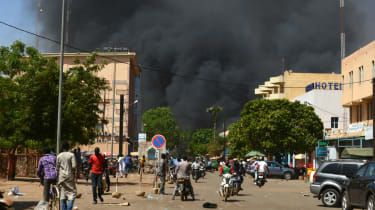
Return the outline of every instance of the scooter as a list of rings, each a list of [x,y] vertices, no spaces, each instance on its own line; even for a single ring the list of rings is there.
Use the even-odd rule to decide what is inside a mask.
[[[186,201],[188,196],[190,195],[192,198],[192,200],[195,200],[194,194],[192,188],[190,181],[190,178],[179,178],[178,180],[177,178],[178,190],[178,191],[181,197],[181,201]]]
[[[233,182],[231,180],[233,176],[230,174],[225,174],[223,175],[222,176],[222,180],[220,186],[219,193],[221,197],[223,197],[225,202],[227,201],[229,197],[233,195]]]
[[[265,176],[264,172],[258,172],[257,181],[256,179],[256,184],[260,189],[265,183]]]

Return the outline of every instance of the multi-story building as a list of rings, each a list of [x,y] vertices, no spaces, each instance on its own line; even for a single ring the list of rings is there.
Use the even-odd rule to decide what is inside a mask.
[[[349,156],[356,156],[369,158],[368,154],[372,156],[372,150],[368,147],[372,147],[373,117],[372,100],[373,96],[372,91],[372,84],[371,80],[374,75],[375,67],[375,41],[372,42],[356,51],[342,60],[342,67],[341,72],[344,83],[342,102],[342,105],[349,108],[349,118],[350,124],[346,132],[338,138],[338,148],[347,148],[345,152],[341,149],[339,150]]]
[[[265,99],[282,99],[293,100],[294,98],[303,94],[310,89],[333,90],[338,90],[342,88],[340,84],[342,79],[340,74],[330,73],[310,73],[294,72],[291,70],[287,70],[281,75],[272,77],[262,85],[255,89],[255,95],[260,96]]]
[[[104,64],[103,69],[96,74],[100,77],[105,78],[108,82],[110,89],[102,92],[102,101],[99,108],[103,111],[101,121],[106,123],[98,123],[98,130],[102,131],[98,136],[94,145],[86,146],[80,146],[85,150],[93,150],[94,147],[100,147],[102,152],[109,154],[111,152],[112,132],[112,126],[113,128],[113,138],[114,142],[113,153],[118,154],[119,147],[118,145],[120,126],[120,95],[124,95],[124,117],[123,130],[124,138],[123,151],[126,155],[128,151],[128,144],[126,141],[127,138],[136,139],[137,133],[137,114],[135,111],[137,108],[137,103],[135,86],[136,78],[140,74],[140,70],[137,64],[136,58],[136,54],[132,52],[104,52],[100,53],[97,53],[96,64]],[[77,59],[83,61],[91,55],[87,53],[65,53],[64,62],[64,70],[78,64],[74,63]],[[59,54],[51,53],[53,54],[45,54],[46,57],[59,57]],[[111,121],[114,119],[114,125]],[[114,110],[114,118],[112,115]]]

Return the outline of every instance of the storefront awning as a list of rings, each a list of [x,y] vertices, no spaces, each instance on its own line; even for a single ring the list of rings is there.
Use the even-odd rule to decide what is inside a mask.
[[[372,157],[373,155],[373,149],[371,148],[345,148],[342,153],[341,156],[341,158],[361,158]]]

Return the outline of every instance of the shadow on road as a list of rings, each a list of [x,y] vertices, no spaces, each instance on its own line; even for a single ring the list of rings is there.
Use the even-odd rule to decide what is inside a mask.
[[[38,203],[39,202],[31,201],[16,201],[14,204],[14,208],[17,209],[33,209]]]

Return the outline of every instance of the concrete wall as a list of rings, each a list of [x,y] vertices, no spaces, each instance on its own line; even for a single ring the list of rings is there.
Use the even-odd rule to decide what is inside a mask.
[[[303,104],[306,102],[310,103],[308,105],[313,107],[316,113],[320,118],[324,124],[324,128],[331,128],[331,117],[339,117],[338,129],[344,129],[345,125],[348,125],[348,108],[344,108],[341,104],[342,91],[338,90],[312,90],[300,96],[296,97],[293,101],[299,101]]]

